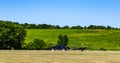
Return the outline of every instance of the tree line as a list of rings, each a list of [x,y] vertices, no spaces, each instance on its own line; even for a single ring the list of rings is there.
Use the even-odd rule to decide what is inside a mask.
[[[63,26],[55,25],[43,24],[39,24],[35,25],[37,24],[31,24],[26,23],[22,24],[19,25],[22,25],[24,28],[29,29],[120,29],[120,28],[118,28],[112,27],[108,25],[109,26],[96,25],[82,26],[79,25],[75,26],[69,26],[67,25]]]
[[[76,26],[66,26],[68,25],[62,26],[57,25],[43,24],[31,24],[27,23],[21,24],[17,22],[6,21],[0,20],[0,27],[2,27],[6,24],[4,24],[5,22],[9,24],[9,23],[13,23],[14,24],[19,25],[26,29],[120,29],[120,28],[116,28],[108,25],[108,26],[99,25],[95,25],[83,26],[78,25]]]

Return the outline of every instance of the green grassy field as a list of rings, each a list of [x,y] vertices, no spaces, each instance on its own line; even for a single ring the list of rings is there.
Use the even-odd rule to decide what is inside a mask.
[[[120,63],[120,51],[103,51],[105,52],[101,51],[82,51],[84,52],[78,51],[50,51],[46,50],[48,51],[43,50],[45,51],[41,50],[0,50],[0,63]]]
[[[56,44],[58,39],[59,38],[57,38],[59,34],[64,35],[66,34],[69,38],[69,42],[68,46],[71,47],[80,47],[81,44],[83,44],[89,49],[93,50],[97,50],[101,48],[103,48],[109,50],[120,50],[120,30],[87,30],[71,29],[28,29],[27,31],[27,35],[25,41],[27,43],[31,41],[35,38],[43,39],[45,42],[48,42]]]

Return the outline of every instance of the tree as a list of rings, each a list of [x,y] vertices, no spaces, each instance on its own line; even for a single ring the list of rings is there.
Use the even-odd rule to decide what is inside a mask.
[[[67,46],[69,40],[67,36],[68,35],[61,36],[63,35],[59,35],[58,38],[58,44],[63,44],[61,45]]]
[[[71,29],[83,29],[83,27],[78,25],[79,26],[72,26]]]
[[[59,34],[58,39],[58,44],[62,44],[63,39],[61,34],[60,36]]]
[[[20,25],[27,29],[31,28],[30,27],[28,23],[25,23]]]
[[[96,29],[96,25],[90,25],[89,24],[88,29]]]
[[[48,25],[46,24],[42,24],[42,29],[48,29]]]
[[[7,22],[9,21],[5,22],[7,21],[1,23],[5,25],[3,26],[1,26],[0,29],[0,49],[13,49],[11,48],[17,49],[21,49],[22,44],[24,40],[25,35],[26,37],[26,32],[23,27],[17,24],[11,23],[13,22]]]
[[[9,28],[6,29],[5,27],[1,32],[0,38],[1,42],[0,40],[1,45],[1,49],[11,49],[12,48],[17,49],[21,49],[22,43],[26,34],[25,30],[21,29],[11,28],[7,29]]]
[[[56,24],[55,29],[60,29],[61,28],[58,24],[57,26]]]
[[[62,39],[63,39],[62,44],[65,46],[67,46],[68,42],[69,39],[68,39],[67,35],[64,35]]]
[[[112,27],[108,25],[106,28],[107,29],[112,29]]]
[[[105,29],[105,26],[96,26],[96,29]]]
[[[35,48],[35,49],[39,50],[37,49],[42,49],[43,46],[45,46],[45,42],[43,40],[39,39],[34,39],[33,44]]]
[[[70,27],[66,25],[67,26],[63,26],[62,29],[69,29]]]

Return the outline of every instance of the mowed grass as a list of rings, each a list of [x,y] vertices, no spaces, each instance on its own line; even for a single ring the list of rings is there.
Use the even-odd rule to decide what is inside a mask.
[[[68,46],[72,48],[80,47],[81,44],[84,44],[87,48],[88,49],[93,50],[97,50],[101,48],[103,48],[109,50],[120,50],[120,30],[88,30],[72,29],[27,29],[27,35],[25,41],[26,43],[30,42],[35,38],[41,39],[45,41],[46,43],[49,42],[55,44],[57,44],[58,36],[59,35],[67,35],[69,38],[69,42]]]
[[[0,63],[120,63],[120,51],[82,51],[84,52],[80,51],[47,51],[43,50],[45,51],[41,50],[0,50]]]

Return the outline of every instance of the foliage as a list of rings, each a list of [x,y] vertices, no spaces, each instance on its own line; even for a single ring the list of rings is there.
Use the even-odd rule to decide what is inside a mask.
[[[22,27],[16,23],[8,22],[10,21],[6,22],[0,21],[1,22],[0,25],[1,23],[0,30],[0,49],[21,49],[22,43],[24,40],[25,35],[26,37],[26,32],[23,27]]]
[[[102,48],[101,48],[98,50],[105,51],[106,51],[106,49]]]
[[[58,38],[58,44],[63,44],[61,45],[67,46],[68,42],[69,39],[68,39],[67,35],[61,36],[63,35],[59,35]]]
[[[24,28],[29,29],[117,29],[119,28],[115,28],[108,25],[109,26],[97,25],[93,25],[85,26],[83,27],[79,25],[75,26],[71,26],[71,27],[67,25],[66,25],[62,27],[58,25],[54,25],[44,24],[39,24],[35,25],[37,24],[33,24],[23,23],[25,24],[21,24]]]
[[[95,25],[92,25],[88,26],[88,29],[106,29],[106,27],[104,26],[99,26]],[[112,28],[113,27],[109,28],[112,29]]]
[[[45,42],[43,40],[39,39],[34,39],[33,41],[26,44],[24,44],[23,49],[34,50],[38,50],[42,49],[43,46],[45,46]]]
[[[81,26],[72,26],[71,29],[84,29],[82,28],[87,29]]]
[[[42,49],[47,50],[51,50],[51,49],[54,45],[54,43],[47,42],[46,41],[45,46],[44,45]]]
[[[60,36],[59,34],[58,39],[58,44],[62,44],[63,39],[61,34]]]
[[[78,25],[76,26],[71,26],[71,27],[67,25],[66,25],[62,27],[58,25],[42,24],[31,24],[27,23],[21,24],[17,22],[6,21],[0,20],[0,27],[6,27],[4,26],[6,22],[8,25],[12,23],[15,25],[13,26],[20,25],[22,26],[26,29],[118,29],[120,28],[115,28],[108,25],[108,26],[99,25],[95,25],[83,26]]]
[[[64,35],[63,38],[63,45],[66,46],[68,45],[68,42],[69,40],[67,35]]]
[[[70,27],[66,25],[67,26],[63,26],[62,29],[70,29]]]

